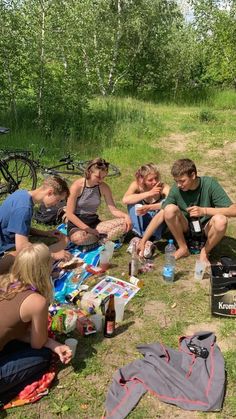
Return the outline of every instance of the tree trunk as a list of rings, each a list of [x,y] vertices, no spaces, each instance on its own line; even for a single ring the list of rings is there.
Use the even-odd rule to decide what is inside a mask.
[[[117,29],[114,47],[113,52],[113,56],[109,74],[108,81],[108,89],[109,93],[113,93],[114,91],[114,84],[113,77],[114,73],[117,63],[117,59],[119,50],[119,46],[121,35],[121,1],[119,0],[117,0],[117,6],[118,20]]]
[[[42,124],[43,105],[42,103],[43,99],[44,81],[44,74],[45,54],[45,5],[44,0],[40,0],[41,10],[41,28],[40,49],[40,67],[39,80],[38,101],[38,123],[40,127]]]
[[[101,94],[104,96],[106,95],[106,90],[104,86],[100,71],[99,62],[98,64],[98,59],[96,59],[96,71],[98,79],[100,90]],[[97,38],[96,33],[94,33],[94,34],[94,38],[95,56],[98,58]]]

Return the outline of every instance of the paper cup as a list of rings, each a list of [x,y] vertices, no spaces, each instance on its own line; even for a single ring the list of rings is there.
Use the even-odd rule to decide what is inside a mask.
[[[135,213],[138,217],[140,215],[137,210],[140,208],[142,208],[143,205],[141,204],[136,204],[135,207]]]
[[[116,322],[119,323],[123,321],[124,316],[125,302],[123,298],[121,297],[115,297],[115,306],[116,318]]]
[[[205,272],[206,267],[206,263],[202,261],[198,258],[196,261],[195,265],[194,278],[196,280],[202,280]]]
[[[91,316],[90,317],[91,320],[95,326],[97,332],[101,332],[103,327],[103,316],[99,314],[95,314]]]
[[[66,345],[71,349],[72,353],[72,357],[73,359],[75,355],[78,342],[76,339],[72,338],[69,338],[65,340],[65,345]]]

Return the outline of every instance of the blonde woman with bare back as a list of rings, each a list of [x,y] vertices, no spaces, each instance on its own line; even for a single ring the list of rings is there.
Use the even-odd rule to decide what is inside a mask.
[[[9,274],[2,275],[0,281],[1,286],[0,292],[0,405],[5,404],[12,400],[22,390],[29,384],[40,379],[44,373],[48,371],[52,354],[52,352],[56,353],[60,359],[62,363],[66,364],[71,360],[72,356],[70,348],[66,345],[60,343],[48,337],[48,307],[52,299],[53,292],[50,277],[52,266],[52,260],[50,252],[47,246],[42,243],[30,244],[17,253],[14,263]]]
[[[162,234],[164,217],[161,207],[163,201],[169,193],[169,186],[161,181],[160,173],[156,165],[151,163],[140,166],[135,174],[135,180],[130,185],[123,198],[123,203],[127,205],[129,214],[133,225],[133,231],[138,238],[142,238],[144,235],[151,221],[155,216],[155,221],[154,226],[149,237],[153,236],[154,240],[159,240]],[[152,255],[154,247],[150,241],[146,240],[142,240],[143,245],[144,256],[148,258]],[[134,238],[131,244],[130,251],[132,248],[132,243],[136,242],[136,244],[139,248],[139,239]]]

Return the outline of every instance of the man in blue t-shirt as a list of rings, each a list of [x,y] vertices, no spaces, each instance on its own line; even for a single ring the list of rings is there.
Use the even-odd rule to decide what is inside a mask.
[[[57,231],[45,231],[31,228],[31,221],[33,214],[33,209],[35,204],[43,203],[46,207],[50,207],[56,205],[61,201],[67,198],[69,194],[69,190],[66,181],[57,176],[50,176],[44,180],[40,187],[31,191],[23,190],[19,190],[8,196],[0,207],[0,252],[6,252],[0,261],[0,274],[7,272],[14,259],[14,255],[29,243],[29,235],[31,234],[43,237],[54,237],[58,239],[58,242],[50,246],[51,254],[54,259],[63,259],[67,260],[71,257],[70,253],[63,250],[66,245],[66,237]]]
[[[197,176],[197,170],[193,161],[189,159],[179,159],[173,165],[171,171],[173,177],[176,183],[171,189],[163,205],[164,211],[164,218],[179,247],[174,255],[176,259],[188,256],[189,252],[185,238],[185,234],[188,233],[190,217],[199,219],[203,227],[206,238],[205,246],[201,250],[200,259],[208,264],[209,262],[208,257],[209,253],[224,236],[227,228],[228,221],[228,217],[236,217],[236,204],[233,203],[219,183],[214,178],[206,176],[201,177]]]

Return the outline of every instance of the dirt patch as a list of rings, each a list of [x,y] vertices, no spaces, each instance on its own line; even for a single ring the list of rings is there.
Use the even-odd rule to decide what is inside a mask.
[[[138,329],[142,329],[142,328],[144,324],[144,321],[140,318],[138,317],[134,319],[135,327]]]
[[[191,293],[195,292],[196,288],[196,281],[194,281],[193,276],[193,272],[191,272],[191,279],[179,279],[178,282],[177,280],[178,284],[175,288],[175,294],[178,295],[184,292],[188,293],[191,292]],[[179,273],[180,278],[182,277],[182,272]],[[190,276],[190,273],[189,274]]]
[[[159,405],[162,412],[161,417],[163,419],[177,419],[175,418],[184,419],[189,419],[191,416],[191,419],[196,419],[200,417],[200,414],[197,412],[191,412],[183,410],[175,406],[173,406],[166,404],[164,409],[161,409],[161,405],[160,407],[161,402],[159,400]]]
[[[168,145],[168,149],[170,149],[170,151],[179,152],[186,152],[188,149],[189,142],[193,137],[197,136],[197,132],[193,132],[195,131],[186,134],[178,133],[173,133],[166,137],[161,137],[158,141],[157,143],[152,145],[153,148],[158,148],[160,147],[165,148],[167,143]]]
[[[185,134],[179,133],[175,133],[171,134],[167,137],[160,138],[160,140],[158,146],[159,148],[160,144],[161,146],[166,147],[166,144],[168,144],[168,148],[170,151],[179,152],[183,152],[187,151],[188,144],[190,139],[198,134],[195,132],[190,132],[192,133]],[[155,149],[158,145],[153,145]]]
[[[167,305],[163,302],[158,301],[154,300],[153,301],[151,300],[146,303],[143,310],[145,316],[152,316],[156,317],[157,316],[161,313],[165,312],[167,308]]]
[[[207,151],[208,157],[221,157],[222,159],[222,149],[212,149]]]
[[[172,319],[168,312],[168,310],[167,305],[163,302],[157,301],[153,300],[155,301],[150,301],[145,304],[143,312],[145,317],[154,317],[156,318],[158,323],[161,328],[166,328],[170,326],[172,322]]]
[[[219,157],[222,161],[222,156],[223,158],[223,159],[229,162],[232,157],[232,154],[236,154],[236,142],[225,141],[225,142],[222,148],[212,149],[207,152],[209,157]]]
[[[236,142],[233,142],[225,141],[223,151],[226,153],[236,153]]]

